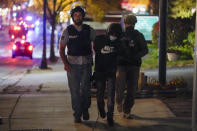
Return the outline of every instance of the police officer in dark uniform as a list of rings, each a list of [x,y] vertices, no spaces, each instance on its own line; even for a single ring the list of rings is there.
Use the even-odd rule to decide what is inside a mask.
[[[91,102],[90,81],[92,70],[91,72],[92,62],[92,53],[93,43],[95,36],[95,32],[89,25],[83,24],[83,20],[85,16],[85,13],[83,8],[79,6],[78,6],[71,10],[71,16],[74,23],[74,24],[70,25],[64,30],[60,39],[60,55],[64,64],[64,68],[67,72],[68,84],[70,89],[71,95],[72,104],[72,108],[74,111],[74,119],[75,123],[80,123],[81,121],[81,116],[83,116],[83,120],[88,120],[89,118],[89,114],[88,109],[90,106]],[[65,49],[67,46],[67,53],[65,53]]]
[[[117,79],[116,82],[116,96],[117,108],[119,112],[124,112],[123,117],[127,119],[131,119],[132,115],[130,113],[132,108],[134,104],[135,95],[138,84],[138,79],[140,70],[141,62],[141,58],[147,54],[148,52],[147,44],[144,37],[142,33],[141,33],[137,30],[134,29],[136,22],[137,24],[137,19],[135,15],[134,14],[130,14],[125,16],[124,21],[126,29],[122,38],[121,39],[121,48],[122,52],[118,57]],[[126,97],[124,94],[126,88]]]
[[[107,115],[107,121],[109,126],[113,126],[114,122],[113,120],[115,92],[116,69],[117,62],[117,58],[120,41],[120,37],[122,33],[122,29],[120,24],[118,23],[111,23],[113,24],[109,25],[108,31],[106,35],[101,35],[96,37],[94,42],[95,58],[95,77],[97,92],[97,104],[99,112],[101,117],[104,118],[106,117],[106,113],[104,107],[105,107],[104,96],[105,92],[105,88],[107,88],[107,106],[108,110]]]

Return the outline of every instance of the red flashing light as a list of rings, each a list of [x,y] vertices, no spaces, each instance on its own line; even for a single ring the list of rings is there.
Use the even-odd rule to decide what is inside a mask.
[[[14,30],[17,30],[19,28],[16,26],[14,26]]]
[[[22,39],[25,39],[25,35],[24,36],[23,34]]]
[[[14,30],[16,31],[17,30],[21,30],[21,27],[17,26],[14,26]]]
[[[29,47],[28,45],[28,50],[31,51],[33,50],[33,46],[31,44]]]
[[[21,44],[24,44],[26,42],[23,40],[22,39]]]
[[[14,39],[16,37],[13,35],[11,35],[11,39]]]
[[[14,49],[12,50],[15,50],[17,49],[17,47],[14,43],[12,48]]]

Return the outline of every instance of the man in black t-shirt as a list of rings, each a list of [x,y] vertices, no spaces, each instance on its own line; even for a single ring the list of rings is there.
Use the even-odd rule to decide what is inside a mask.
[[[108,110],[107,115],[107,121],[109,126],[113,126],[114,123],[113,118],[114,106],[115,88],[116,72],[117,58],[120,41],[120,37],[122,33],[122,29],[120,24],[116,23],[111,23],[113,24],[110,24],[106,35],[100,35],[96,37],[94,42],[95,58],[95,77],[97,92],[97,104],[100,115],[103,118],[105,118],[106,114],[104,106],[105,105],[104,98],[105,88],[107,88],[107,106]]]

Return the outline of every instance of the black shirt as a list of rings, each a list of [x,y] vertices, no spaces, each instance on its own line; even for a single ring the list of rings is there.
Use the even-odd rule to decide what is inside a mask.
[[[110,41],[109,37],[106,35],[100,35],[96,37],[94,43],[94,49],[96,53],[95,58],[95,72],[105,73],[116,72],[117,61],[118,49],[120,42],[119,38],[113,41]]]
[[[118,57],[118,65],[130,65],[141,66],[141,57],[145,56],[148,52],[147,44],[145,40],[144,35],[137,30],[133,30],[135,29],[131,26],[126,28],[126,32],[123,35],[121,39],[120,54]]]

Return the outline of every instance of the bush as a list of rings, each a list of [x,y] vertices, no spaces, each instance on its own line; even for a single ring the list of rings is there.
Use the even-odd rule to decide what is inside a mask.
[[[148,44],[149,54],[152,58],[156,58],[157,59],[159,55],[158,48],[158,46],[154,44]]]
[[[187,37],[188,38],[182,41],[185,43],[183,51],[189,55],[193,57],[194,57],[194,52],[195,38],[195,32],[193,31],[194,32],[190,32]]]
[[[187,45],[186,44],[182,46],[176,46],[170,47],[171,50],[175,50],[180,53],[177,54],[180,54],[180,59],[192,59],[193,57],[194,51],[193,50],[193,46]]]
[[[184,45],[183,40],[187,38],[188,32],[190,32],[194,30],[193,28],[194,26],[193,27],[194,22],[190,19],[178,19],[180,18],[176,19],[168,18],[167,27],[167,48],[173,46],[182,46]],[[159,22],[158,22],[153,25],[152,36],[152,44],[154,44],[158,45],[159,35]],[[187,24],[188,23],[190,24]]]
[[[175,40],[175,34],[174,30],[172,30],[169,28],[167,28],[167,47],[173,46],[177,45],[177,42]],[[158,45],[159,37],[159,22],[158,22],[153,25],[152,36],[152,44],[157,45]]]
[[[184,40],[183,41],[184,44],[179,46],[178,45],[170,47],[170,49],[176,50],[180,52],[181,52],[181,58],[184,59],[192,59],[194,55],[194,51],[195,37],[195,33],[194,31],[189,33],[188,34],[188,35],[186,39]]]
[[[183,40],[183,42],[192,46],[194,46],[195,42],[195,32],[193,31],[194,32],[189,32],[187,38],[188,39]]]
[[[158,45],[159,33],[159,22],[158,22],[153,25],[152,36],[152,44],[157,45]]]

